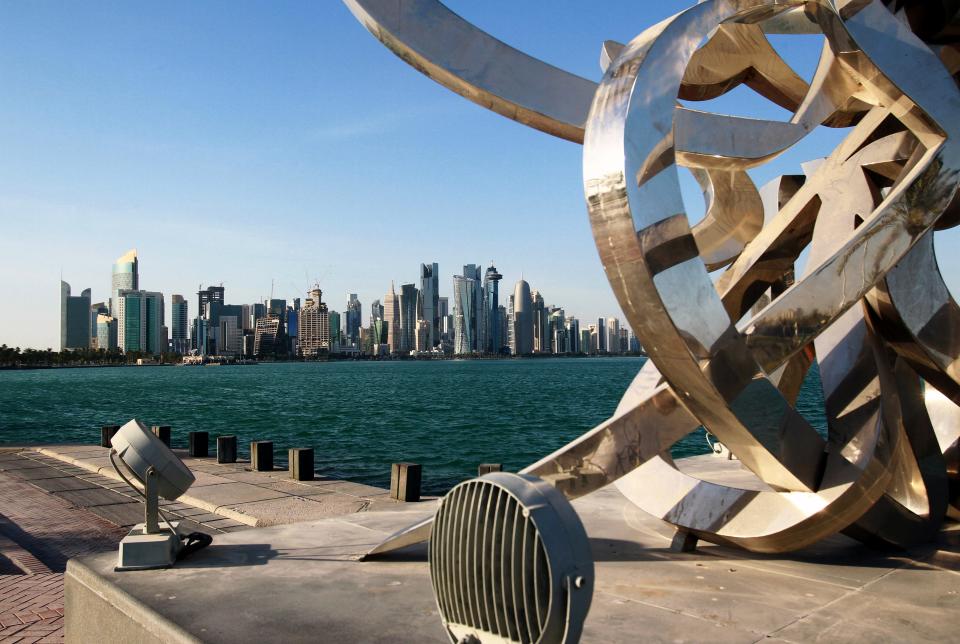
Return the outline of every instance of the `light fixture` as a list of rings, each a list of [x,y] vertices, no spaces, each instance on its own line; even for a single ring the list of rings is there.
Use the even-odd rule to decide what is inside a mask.
[[[183,547],[182,542],[184,538],[198,539],[199,534],[183,535],[179,532],[179,523],[169,521],[159,508],[159,497],[172,501],[182,495],[195,481],[193,474],[173,452],[139,420],[133,418],[115,434],[111,442],[110,460],[120,477],[145,499],[145,522],[134,526],[120,543],[117,570],[138,570],[169,567],[175,562]],[[134,484],[118,465],[118,458],[143,489]],[[203,534],[205,545],[209,543],[209,536]]]
[[[565,643],[578,641],[591,603],[594,581],[594,567],[588,538],[578,516],[567,499],[549,483],[532,476],[498,472],[458,484],[444,497],[437,512],[430,539],[429,556],[431,579],[438,608],[452,642],[466,644],[477,642]]]

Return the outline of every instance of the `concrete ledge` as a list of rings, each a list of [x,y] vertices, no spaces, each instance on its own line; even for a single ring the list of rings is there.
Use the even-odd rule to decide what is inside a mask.
[[[68,562],[64,580],[65,588],[64,619],[65,639],[72,642],[121,642],[133,644],[158,644],[173,643],[196,644],[203,642],[147,606],[117,586],[103,583],[103,579],[81,560],[73,559]]]
[[[838,535],[790,555],[761,555],[704,543],[692,554],[670,551],[671,528],[632,505],[610,486],[573,502],[590,536],[596,568],[596,587],[582,642],[626,641],[797,642],[956,641],[955,616],[960,609],[960,528],[948,525],[938,543],[910,551],[881,552]],[[356,559],[385,536],[432,513],[434,504],[396,504],[393,511],[356,513],[312,522],[240,531],[216,536],[212,545],[167,570],[115,573],[116,553],[96,555],[71,563],[67,571],[68,642],[112,641],[303,642],[447,641],[432,595],[425,547],[422,543],[379,560],[360,562]]]

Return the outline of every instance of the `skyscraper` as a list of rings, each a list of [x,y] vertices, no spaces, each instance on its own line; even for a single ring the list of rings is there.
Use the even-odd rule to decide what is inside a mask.
[[[328,352],[330,348],[330,334],[329,317],[327,305],[322,302],[322,291],[318,286],[310,291],[306,304],[299,310],[299,348],[303,356],[313,357]]]
[[[551,334],[549,326],[549,317],[550,313],[545,305],[544,300],[539,291],[533,290],[531,296],[532,305],[533,343],[533,351],[537,353],[551,353]]]
[[[110,314],[116,318],[119,314],[117,309],[118,305],[118,292],[121,290],[139,290],[138,267],[138,261],[136,249],[132,249],[117,259],[112,268],[112,278],[110,308]]]
[[[197,293],[198,299],[198,316],[209,320],[216,324],[219,319],[219,309],[224,303],[225,288],[222,286],[211,286],[206,289],[201,288]]]
[[[454,354],[465,355],[475,352],[478,348],[477,327],[478,309],[482,304],[482,298],[478,298],[479,287],[478,270],[468,272],[467,268],[474,268],[473,265],[464,266],[465,275],[458,275],[453,277],[454,304],[453,308],[454,328]]]
[[[606,324],[604,318],[600,317],[598,320],[596,327],[596,336],[597,340],[595,349],[599,353],[605,353],[607,349],[606,335],[607,337],[606,328]]]
[[[188,340],[188,301],[181,295],[173,293],[171,301],[171,338],[174,352],[183,354],[187,353],[189,349]]]
[[[112,350],[117,348],[117,322],[115,318],[105,314],[98,314],[97,319],[97,340],[98,348],[106,350]]]
[[[421,313],[422,319],[429,323],[426,342],[430,348],[435,347],[440,341],[441,326],[439,304],[439,271],[437,262],[430,264],[421,264],[420,271],[420,281]]]
[[[166,350],[164,334],[164,302],[162,293],[139,290],[119,290],[115,304],[118,309],[117,326],[118,346],[122,352],[134,351],[143,353],[158,354]]]
[[[509,351],[510,342],[509,341],[510,336],[508,328],[510,319],[505,306],[501,305],[498,308],[498,322],[499,330],[500,346],[496,348],[497,353],[502,353],[505,348]]]
[[[393,281],[391,281],[390,291],[385,295],[384,302],[384,310],[383,317],[387,330],[387,338],[386,342],[390,353],[394,353],[398,351],[399,343],[399,316],[400,312],[399,305],[399,300],[395,290]]]
[[[371,304],[370,317],[370,327],[372,328],[376,322],[382,320],[384,315],[384,307],[379,299],[375,299]]]
[[[338,352],[342,338],[342,327],[341,316],[339,312],[330,310],[328,314],[330,334],[330,346],[331,352]]]
[[[396,351],[404,354],[408,353],[416,348],[417,310],[419,292],[414,284],[403,284],[399,296],[399,341]]]
[[[345,313],[346,319],[346,334],[347,338],[351,343],[356,344],[359,342],[359,337],[362,315],[362,307],[357,294],[350,294]]]
[[[85,289],[80,296],[71,296],[71,286],[66,282],[61,280],[61,315],[60,344],[61,350],[88,349],[91,343],[90,315],[91,309],[91,289]]]
[[[513,316],[514,338],[514,355],[525,355],[533,352],[533,331],[532,300],[529,284],[521,278],[516,284],[514,292],[514,309]]]
[[[498,283],[503,277],[492,264],[487,269],[484,276],[484,314],[486,318],[486,343],[483,351],[489,353],[498,353],[502,345],[501,328],[499,318]]]
[[[97,319],[99,315],[109,315],[109,308],[108,303],[104,302],[92,303],[89,310],[90,316],[90,329],[91,335],[90,348],[97,348],[110,349],[108,346],[100,347],[97,338]]]
[[[473,297],[474,306],[473,311],[473,316],[471,321],[473,332],[470,349],[473,352],[482,352],[486,346],[487,324],[487,319],[484,313],[484,291],[481,266],[473,264],[468,264],[463,266],[463,275],[473,280],[472,285],[474,290]]]
[[[614,317],[608,317],[606,323],[606,351],[611,354],[617,354],[621,353],[621,340],[620,335],[619,320]]]

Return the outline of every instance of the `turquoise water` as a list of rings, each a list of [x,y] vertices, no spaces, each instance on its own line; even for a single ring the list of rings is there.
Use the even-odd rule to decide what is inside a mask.
[[[186,447],[187,431],[210,431],[212,447],[217,435],[237,434],[242,454],[247,454],[250,440],[274,440],[278,461],[284,465],[287,447],[314,447],[318,472],[387,488],[391,463],[404,460],[423,464],[424,493],[441,493],[459,481],[475,475],[480,462],[500,462],[508,470],[520,469],[593,427],[611,415],[621,395],[644,362],[643,357],[476,361],[426,361],[291,363],[211,367],[141,367],[0,371],[0,443],[98,443],[100,424],[121,424],[134,416],[149,424],[172,425],[174,447]],[[708,449],[702,434],[691,435],[676,446],[675,456],[703,453]]]

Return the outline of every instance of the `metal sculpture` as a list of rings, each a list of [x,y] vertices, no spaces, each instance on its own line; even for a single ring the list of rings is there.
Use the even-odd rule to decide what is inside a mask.
[[[405,61],[452,90],[518,122],[584,145],[584,191],[596,245],[622,310],[650,357],[609,420],[522,471],[549,480],[572,499],[614,482],[635,505],[703,539],[767,553],[797,549],[841,530],[860,539],[902,545],[930,538],[948,512],[957,512],[958,438],[960,434],[960,310],[942,280],[933,250],[933,232],[960,221],[956,199],[960,164],[960,45],[955,2],[897,0],[706,0],[646,30],[628,44],[603,43],[599,84],[559,70],[495,40],[433,0],[344,0],[367,29]],[[750,473],[738,487],[690,477],[670,459],[670,446],[702,425],[723,443]],[[758,190],[746,170],[770,161],[820,126],[850,130],[841,144],[824,159]],[[742,85],[793,113],[785,123],[695,111],[678,102],[710,100]],[[824,34],[820,63],[810,84],[795,74],[765,38],[769,34]],[[824,439],[794,408],[800,386],[814,360],[819,364],[829,433]],[[693,225],[682,203],[677,167],[690,168],[708,200],[706,217]],[[429,538],[429,521],[393,536],[375,554]],[[802,252],[808,252],[802,275],[793,275]]]

